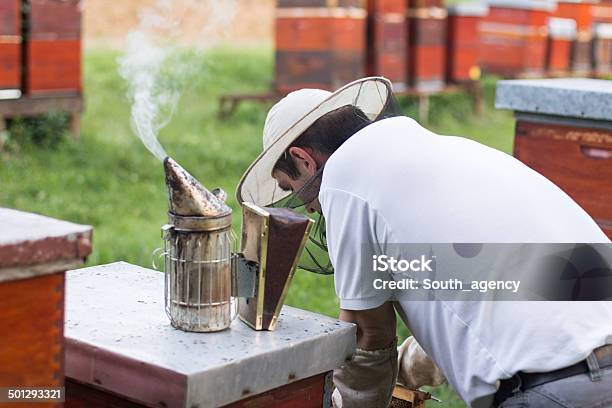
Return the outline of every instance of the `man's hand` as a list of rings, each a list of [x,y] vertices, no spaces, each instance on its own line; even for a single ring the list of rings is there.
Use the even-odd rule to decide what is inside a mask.
[[[415,390],[425,385],[432,386],[438,386],[446,382],[445,377],[435,363],[424,351],[412,336],[405,340],[398,349],[399,356],[398,361],[399,367],[398,382],[406,386],[407,388]]]
[[[339,369],[334,371],[334,382],[336,389],[333,395],[334,408],[387,408],[389,404],[397,376],[397,357],[396,324],[395,311],[391,302],[386,302],[378,308],[360,311],[341,310],[339,319],[357,324],[357,349],[352,359],[348,361]]]

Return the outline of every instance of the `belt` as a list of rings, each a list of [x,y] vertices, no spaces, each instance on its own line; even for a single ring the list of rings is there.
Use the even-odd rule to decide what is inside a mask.
[[[500,386],[494,396],[494,406],[497,407],[513,394],[515,390],[519,389],[525,391],[531,388],[551,382],[576,375],[587,373],[590,371],[587,360],[583,360],[568,367],[544,373],[531,373],[519,372],[510,378],[500,381]],[[600,368],[612,367],[612,344],[600,347],[594,350],[593,353],[597,361]]]

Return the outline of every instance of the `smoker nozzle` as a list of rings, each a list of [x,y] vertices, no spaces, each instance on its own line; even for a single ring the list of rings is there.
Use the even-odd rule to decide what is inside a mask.
[[[215,217],[231,212],[230,207],[214,194],[209,191],[194,177],[175,161],[171,157],[166,157],[164,161],[165,179],[168,190],[170,212],[176,215],[183,216]]]

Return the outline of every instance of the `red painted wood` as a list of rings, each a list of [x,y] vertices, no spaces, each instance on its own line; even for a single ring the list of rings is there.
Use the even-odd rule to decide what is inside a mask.
[[[552,15],[555,17],[573,19],[577,22],[577,30],[581,31],[583,30],[590,31],[593,23],[593,16],[592,11],[593,3],[587,2],[580,3],[573,1],[558,1],[556,9]]]
[[[143,408],[147,406],[128,400],[121,397],[84,384],[79,383],[66,378],[66,398],[64,408]]]
[[[21,19],[20,12],[21,0],[2,0],[0,3],[0,36],[21,36]]]
[[[593,22],[608,23],[612,23],[612,2],[605,2],[601,2],[593,5],[591,11],[593,18]]]
[[[81,31],[81,25],[80,0],[28,0],[30,9],[29,18],[29,32],[30,38],[37,39],[79,39]]]
[[[301,10],[308,10],[308,8],[297,9],[282,8],[284,14],[276,18],[276,44],[275,83],[277,91],[286,92],[305,87],[313,87],[325,89],[334,89],[360,77],[365,75],[366,21],[364,16],[352,16],[347,12],[346,17],[322,16],[318,17],[302,16]]]
[[[26,90],[27,94],[39,94],[63,92],[78,92],[81,88],[81,41],[77,40],[32,40],[27,43]]]
[[[405,1],[389,0],[369,0],[368,5],[367,56],[367,74],[371,76],[382,75],[394,83],[407,83],[407,44],[408,36],[407,27],[408,21],[405,17]]]
[[[550,73],[560,73],[567,72],[570,68],[571,53],[573,41],[564,39],[549,38],[547,47],[546,70]]]
[[[408,0],[407,4],[409,8],[433,7],[442,7],[445,1],[441,0]]]
[[[16,40],[12,42],[4,41],[0,38],[0,89],[19,89],[21,82],[21,46],[20,42]]]
[[[479,71],[479,57],[480,39],[478,27],[481,17],[474,16],[449,15],[448,19],[447,38],[447,80],[453,82],[461,82],[479,79],[471,76],[475,70]]]
[[[318,375],[297,381],[253,397],[247,398],[241,401],[227,405],[225,408],[319,408],[322,406],[325,387],[325,377],[326,373]],[[245,395],[248,395],[247,389]]]
[[[0,355],[0,387],[61,387],[64,383],[64,348],[63,344],[64,296],[64,272],[0,283]],[[36,403],[37,407],[46,408],[63,406],[59,403]],[[21,404],[6,404],[0,403],[0,407],[13,407]]]
[[[407,5],[406,0],[368,0],[368,13],[399,13],[405,15]]]
[[[417,86],[420,82],[427,81],[444,81],[446,68],[445,64],[446,50],[446,19],[428,18],[415,18],[411,17],[409,20],[409,38],[410,42],[408,54],[408,75],[410,85]]]
[[[560,187],[590,214],[600,225],[606,234],[612,239],[612,182],[612,131],[571,126],[566,126],[518,121],[516,127],[515,147],[514,154],[517,158],[548,178]]]
[[[589,75],[591,73],[593,64],[593,47],[591,35],[581,39],[579,34],[579,38],[572,43],[571,60],[571,67],[573,72],[585,75]]]
[[[544,71],[546,60],[547,33],[546,24],[550,12],[542,10],[533,10],[491,6],[488,15],[483,18],[481,29],[481,64],[486,71],[508,76],[525,75],[541,75]],[[501,54],[505,58],[499,58]]]
[[[612,39],[603,38],[599,38],[594,40],[594,59],[595,71],[599,74],[603,75],[612,73]]]
[[[249,396],[249,391],[245,390],[245,399],[225,406],[227,408],[318,408],[322,406],[325,389],[325,378],[326,372],[315,376],[300,380],[255,396]],[[122,397],[91,386],[82,384],[68,379],[66,383],[66,399],[65,408],[139,408],[146,407],[137,402],[128,400]]]

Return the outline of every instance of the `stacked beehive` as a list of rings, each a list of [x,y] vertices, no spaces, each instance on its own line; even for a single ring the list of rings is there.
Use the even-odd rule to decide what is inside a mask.
[[[389,79],[394,85],[395,90],[404,90],[407,80],[407,47],[408,37],[406,13],[406,0],[368,0],[368,9],[367,51],[367,75],[382,75]]]
[[[366,10],[364,0],[279,0],[276,12],[276,91],[285,92],[306,87],[333,89],[364,75],[365,67]]]
[[[554,76],[559,75],[566,75],[570,68],[570,61],[572,53],[572,45],[576,37],[576,21],[572,19],[552,17],[548,21],[548,41],[546,59],[546,69],[547,73]]]
[[[556,17],[575,20],[577,32],[572,46],[571,57],[571,69],[575,74],[587,75],[591,73],[593,61],[592,58],[592,44],[593,34],[592,30],[593,24],[593,8],[598,0],[562,0],[558,2],[554,15]]]
[[[602,76],[609,75],[612,71],[612,23],[596,23],[594,31],[594,66],[595,74]]]
[[[612,0],[598,0],[600,1],[593,0],[594,2],[591,8],[591,12],[594,23],[612,23]]]
[[[456,83],[479,80],[481,73],[479,65],[480,61],[480,56],[479,52],[480,46],[479,24],[482,19],[488,12],[488,7],[483,3],[465,3],[448,7],[447,48],[447,81]]]
[[[79,0],[27,0],[29,13],[26,34],[26,42],[25,89],[28,94],[33,95],[67,93],[78,93],[81,89],[81,73],[80,69],[81,51],[80,35],[81,27]]]
[[[418,91],[434,92],[443,88],[445,84],[446,31],[447,11],[442,6],[442,0],[408,0],[408,6],[407,15],[409,31],[408,64],[408,83]]]
[[[487,71],[507,76],[540,76],[544,73],[547,39],[547,20],[550,14],[555,8],[555,2],[551,0],[489,0],[490,11],[481,24],[482,65]]]
[[[2,0],[0,3],[0,92],[7,90],[15,90],[20,88],[21,76],[21,44],[22,40],[21,35],[21,0]]]

